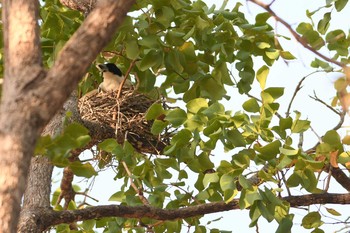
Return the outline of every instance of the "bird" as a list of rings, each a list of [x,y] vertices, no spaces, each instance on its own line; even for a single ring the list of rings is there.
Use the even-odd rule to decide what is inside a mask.
[[[102,72],[103,78],[103,82],[101,83],[100,84],[98,88],[98,92],[104,92],[117,91],[119,88],[121,84],[124,79],[124,77],[120,69],[113,63],[106,63],[102,64],[97,64],[96,67]],[[124,87],[131,87],[132,85],[131,81],[129,80],[125,80]]]

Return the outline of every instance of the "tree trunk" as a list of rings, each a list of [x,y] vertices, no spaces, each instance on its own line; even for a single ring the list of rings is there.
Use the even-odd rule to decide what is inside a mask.
[[[3,89],[0,110],[0,151],[1,157],[0,164],[0,232],[16,232],[17,224],[19,217],[21,200],[24,190],[30,163],[36,141],[45,126],[61,107],[97,55],[110,39],[117,26],[121,23],[134,1],[124,0],[119,1],[109,0],[100,0],[85,21],[61,51],[54,65],[47,74],[42,67],[39,29],[38,20],[39,0],[3,0],[2,5],[2,14],[4,37],[4,68],[5,66]]]

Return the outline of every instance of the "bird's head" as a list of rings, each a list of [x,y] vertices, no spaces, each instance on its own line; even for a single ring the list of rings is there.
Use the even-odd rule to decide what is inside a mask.
[[[106,73],[108,72],[114,74],[112,75],[116,75],[120,77],[122,76],[122,72],[121,71],[115,64],[111,63],[105,63],[103,64],[97,64],[96,66],[102,73]]]

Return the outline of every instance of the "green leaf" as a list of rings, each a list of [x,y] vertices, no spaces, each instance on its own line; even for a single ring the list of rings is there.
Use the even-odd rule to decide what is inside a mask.
[[[317,58],[315,58],[314,61],[312,61],[310,66],[315,68],[319,68],[320,67],[327,72],[329,72],[333,70],[333,69],[328,62],[323,61]]]
[[[256,99],[252,98],[250,99],[245,102],[244,102],[242,106],[245,111],[255,113],[260,111],[260,107]]]
[[[225,107],[220,103],[216,102],[212,104],[208,107],[208,108],[202,111],[202,113],[206,115],[209,119],[221,114],[224,114],[225,112]]]
[[[335,3],[335,7],[338,12],[342,10],[346,5],[348,2],[348,0],[337,0]]]
[[[300,133],[305,131],[309,129],[310,125],[310,121],[306,120],[298,120],[294,122],[292,128],[292,133]]]
[[[277,50],[273,49],[273,50],[266,51],[265,53],[268,58],[272,60],[276,60],[279,56],[280,54],[279,50]]]
[[[92,230],[93,230],[94,227],[96,223],[96,220],[95,219],[91,219],[89,220],[84,220],[82,224],[81,225],[84,230],[84,231],[88,232]]]
[[[220,186],[222,190],[222,191],[233,190],[236,188],[235,181],[234,182],[235,178],[235,177],[229,174],[223,174],[220,179]]]
[[[343,145],[342,145],[340,137],[336,130],[329,130],[331,131],[327,131],[323,138],[323,142],[324,142],[332,146],[333,150],[339,150],[339,153],[342,153],[343,151]]]
[[[293,55],[293,54],[288,51],[280,51],[280,55],[283,59],[288,60],[293,60],[297,58]]]
[[[52,140],[50,136],[48,135],[44,135],[46,136],[42,136],[38,139],[35,149],[34,154],[37,155],[45,155],[47,149],[50,144],[52,144]]]
[[[186,105],[188,112],[195,114],[200,110],[203,109],[201,110],[208,108],[208,104],[206,99],[202,98],[197,98],[189,101]]]
[[[348,85],[348,81],[344,78],[341,78],[337,79],[334,83],[334,87],[336,90],[336,91],[340,92],[345,90],[346,89]]]
[[[212,73],[212,76],[221,83],[223,84],[230,85],[230,86],[234,84],[231,79],[229,72],[227,68],[227,66],[226,62],[222,62],[217,66],[215,67]]]
[[[206,153],[205,152],[201,153],[198,157],[198,161],[200,162],[200,167],[202,171],[206,171],[206,170],[214,168],[214,164],[213,163],[210,159],[209,155]]]
[[[154,120],[154,121],[151,128],[151,133],[155,135],[157,135],[163,132],[164,129],[168,126],[168,122],[167,121],[159,120]]]
[[[215,183],[219,182],[219,177],[217,172],[213,173],[207,173],[204,175],[203,182],[203,186],[205,187],[209,186],[207,185],[211,183]]]
[[[296,111],[296,118],[293,123],[291,129],[292,133],[301,133],[309,129],[310,128],[310,124],[311,122],[307,120],[300,120],[300,113]]]
[[[172,8],[165,6],[161,6],[163,7],[155,12],[156,17],[156,21],[163,25],[165,27],[169,27],[170,25],[173,20],[174,16],[174,12]]]
[[[146,113],[145,118],[147,120],[153,120],[160,116],[161,115],[165,113],[165,111],[160,103],[153,103],[149,108]]]
[[[299,176],[295,173],[294,173],[287,179],[287,183],[288,187],[296,187],[300,184],[301,180]]]
[[[77,161],[70,164],[69,165],[69,166],[72,170],[75,175],[83,177],[90,178],[97,175],[97,173],[94,169],[90,163],[86,163],[82,164],[81,162]]]
[[[100,143],[99,143],[98,147],[102,150],[106,151],[107,152],[112,152],[116,147],[120,146],[117,142],[116,140],[111,138],[112,139],[107,139]]]
[[[240,202],[240,208],[246,208],[252,205],[255,201],[263,199],[261,197],[255,188],[253,189],[244,189],[241,191]]]
[[[267,77],[269,73],[269,67],[268,67],[265,65],[261,67],[257,72],[256,77],[258,81],[260,84],[261,89],[263,90],[265,89],[266,81]]]
[[[276,140],[262,147],[260,147],[256,145],[254,147],[259,153],[260,151],[259,158],[260,158],[267,161],[272,159],[276,157],[276,155],[280,152],[281,142],[277,140]]]
[[[180,108],[175,108],[177,109],[172,110],[166,115],[165,120],[169,121],[174,127],[177,127],[183,124],[187,119],[187,115],[185,111]]]
[[[226,204],[227,204],[233,200],[237,195],[238,194],[238,190],[236,189],[229,189],[225,191],[224,192],[224,200]]]
[[[279,224],[278,229],[277,227],[276,233],[290,233],[291,231],[291,229],[293,225],[293,219],[294,215],[293,214],[289,214],[291,215],[288,215],[284,218],[282,220]]]
[[[285,130],[291,128],[293,123],[293,121],[291,117],[286,117],[288,118],[281,118],[279,119],[279,123],[281,130]]]
[[[314,229],[311,233],[325,233],[322,229],[318,228]]]
[[[282,148],[281,146],[280,151],[281,153],[288,156],[297,155],[299,151],[299,149],[290,149]]]
[[[327,13],[325,13],[323,17],[319,22],[317,28],[320,33],[324,35],[328,29],[330,25],[329,21],[331,20],[331,13],[329,12]]]
[[[201,88],[201,96],[214,100],[214,101],[219,100],[220,100],[225,96],[226,92],[226,91],[222,84],[217,81],[212,77],[207,77],[209,78],[202,79],[199,83],[199,84]]]
[[[125,44],[126,55],[129,59],[133,60],[137,58],[140,52],[139,49],[137,41],[133,39],[133,40],[126,41]]]
[[[306,40],[310,46],[317,50],[321,48],[325,43],[321,36],[315,31],[310,23],[307,23],[303,22],[298,25],[297,29],[296,29],[298,33],[302,34],[302,38]]]
[[[302,220],[302,224],[301,224],[304,228],[309,229],[316,228],[322,225],[324,223],[321,220],[321,215],[317,212],[309,212]]]
[[[270,212],[267,207],[264,203],[264,202],[259,200],[255,203],[257,203],[257,207],[258,207],[260,211],[262,216],[269,222],[271,222],[274,218],[274,209],[272,214],[271,212]]]
[[[145,71],[150,68],[153,67],[159,66],[162,62],[162,56],[159,50],[152,49],[143,57],[139,65],[139,69],[142,71]]]
[[[329,208],[325,207],[328,213],[329,213],[335,216],[341,216],[341,214],[339,212],[332,208]]]
[[[187,129],[183,129],[171,138],[171,145],[166,147],[164,150],[164,154],[168,155],[174,152],[178,149],[182,148],[186,145],[188,145],[192,137],[192,132]]]
[[[64,133],[74,138],[78,138],[78,137],[83,135],[84,136],[88,134],[89,130],[83,126],[77,123],[71,123],[73,124],[69,124],[64,130]]]
[[[236,147],[242,147],[246,145],[247,143],[244,137],[243,137],[241,132],[236,129],[234,130],[228,130],[227,133],[227,137],[230,142]]]
[[[194,42],[185,42],[179,49],[179,51],[183,53],[185,55],[186,59],[187,60],[191,62],[197,61],[197,55],[196,57],[195,47],[193,43]]]
[[[270,87],[261,92],[261,96],[264,103],[271,103],[275,100],[282,96],[284,93],[284,88],[278,87]]]
[[[250,189],[252,186],[251,182],[247,179],[246,180],[245,176],[241,175],[239,175],[238,179],[239,183],[242,187],[244,189]],[[250,203],[252,203],[251,201]]]
[[[121,202],[125,201],[125,192],[121,191],[117,191],[119,192],[114,193],[109,199],[108,201],[112,201]]]
[[[167,66],[167,67],[171,67],[176,72],[181,74],[184,70],[184,67],[181,65],[179,52],[175,50],[172,50],[167,53],[167,54],[165,62]]]
[[[205,21],[202,17],[198,16],[196,19],[196,26],[200,31],[205,30],[205,29],[210,27],[210,23],[206,20]]]
[[[138,41],[139,45],[144,46],[151,49],[158,48],[160,47],[159,40],[159,38],[155,35],[147,35],[149,36],[145,36],[141,39],[143,40]]]

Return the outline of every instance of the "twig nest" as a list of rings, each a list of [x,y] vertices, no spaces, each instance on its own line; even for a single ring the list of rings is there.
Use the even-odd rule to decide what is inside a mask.
[[[146,112],[151,105],[159,100],[154,100],[132,89],[123,88],[122,92],[119,98],[117,98],[117,92],[95,92],[89,93],[81,98],[78,105],[82,119],[95,122],[106,125],[115,129],[116,139],[121,145],[126,140],[133,145],[135,149],[142,153],[160,154],[165,147],[165,146],[169,144],[169,134],[165,133],[158,135],[154,135],[151,133],[152,121],[146,121],[145,116]]]

